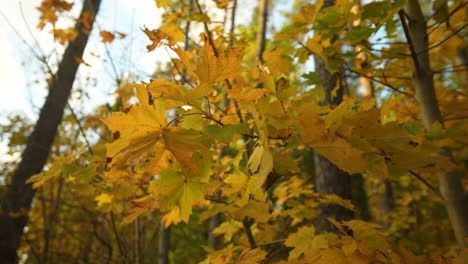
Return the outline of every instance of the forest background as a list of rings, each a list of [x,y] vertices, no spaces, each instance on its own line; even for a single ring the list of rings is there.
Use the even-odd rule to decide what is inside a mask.
[[[0,263],[420,263],[468,263],[468,236],[467,159],[466,94],[468,54],[466,36],[468,1],[361,1],[353,0],[282,1],[156,1],[44,0],[2,5],[3,33],[16,49],[2,49],[3,69],[1,132],[1,161]],[[20,67],[25,68],[23,76],[17,72]]]

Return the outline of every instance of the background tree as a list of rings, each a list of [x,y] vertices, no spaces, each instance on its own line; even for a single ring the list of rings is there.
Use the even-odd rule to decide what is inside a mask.
[[[71,40],[65,52],[59,69],[53,77],[48,96],[43,106],[38,120],[29,138],[20,163],[18,165],[12,178],[11,184],[2,200],[2,213],[0,216],[0,254],[3,263],[15,263],[17,259],[16,252],[19,247],[23,230],[27,223],[28,214],[35,191],[33,190],[32,185],[27,183],[28,179],[35,174],[41,172],[48,158],[50,149],[54,139],[70,94],[79,64],[75,58],[81,58],[89,36],[89,32],[92,28],[93,23],[100,4],[99,0],[95,1],[86,1],[83,6],[78,22],[75,27],[75,31],[77,35],[75,39]]]

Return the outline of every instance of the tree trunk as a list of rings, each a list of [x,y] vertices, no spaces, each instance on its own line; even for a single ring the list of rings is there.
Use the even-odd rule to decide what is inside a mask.
[[[268,18],[268,1],[270,0],[260,0],[259,6],[258,9],[259,14],[258,15],[258,21],[257,42],[257,46],[256,57],[257,63],[262,63],[264,62],[263,57],[263,53],[265,49],[266,43],[266,30]]]
[[[387,219],[394,207],[394,203],[392,187],[390,179],[385,179],[381,182],[385,187],[384,193],[379,193],[379,197],[380,207],[383,216],[380,220],[384,226],[388,228],[390,225],[390,221]],[[358,44],[355,48],[356,52],[359,52],[356,58],[356,64],[357,68],[362,70],[365,73],[367,73],[371,66],[368,61],[368,56],[366,52],[362,52],[363,46]],[[363,97],[375,97],[375,90],[374,85],[371,79],[361,76],[359,79],[359,83],[362,89],[361,93]],[[363,206],[362,202],[356,205],[362,205],[358,208],[360,211],[360,216],[365,220],[369,220],[370,216],[367,204]],[[353,13],[358,14],[361,12],[361,2],[358,2],[351,10]],[[362,23],[360,18],[353,21],[353,26],[358,26]],[[363,188],[361,188],[361,192],[357,194],[362,197],[368,198]],[[352,180],[359,180],[364,181],[362,175],[357,176],[359,177],[353,176],[355,178],[361,178]],[[353,199],[354,201],[354,194]]]
[[[169,264],[169,260],[170,242],[170,237],[171,227],[166,228],[163,221],[162,220],[160,225],[159,242],[159,259],[158,264]]]
[[[352,196],[352,184],[350,175],[336,167],[336,166],[323,156],[316,152],[314,160],[316,169],[315,176],[316,189],[318,193],[330,194],[334,194],[344,199],[351,200]],[[330,80],[324,87],[325,99],[321,104],[328,105],[330,104],[337,105],[342,102],[343,94],[343,88],[341,85],[337,92],[336,96],[332,97],[332,91],[336,85],[342,78],[340,71],[332,74],[326,70],[324,61],[320,57],[314,56],[315,66],[315,70],[321,79]],[[346,220],[350,220],[353,216],[353,212],[339,205],[325,204],[320,205],[321,213],[317,222],[317,228],[318,232],[337,232],[336,227],[327,220],[328,216],[339,221]],[[326,1],[329,7],[331,1]]]
[[[430,63],[428,49],[428,38],[426,30],[426,23],[420,6],[418,0],[408,0],[403,11],[400,12],[400,16],[410,48],[414,66],[413,81],[415,89],[415,95],[420,107],[421,115],[427,133],[431,131],[431,125],[435,122],[439,122],[444,125],[441,113],[438,107],[434,86],[433,73],[430,67]],[[468,241],[463,240],[468,236],[468,200],[465,195],[461,181],[460,174],[457,170],[447,173],[439,173],[438,175],[440,192],[444,198],[446,207],[456,239],[460,247],[468,247]],[[441,155],[447,156],[451,156],[450,150],[446,149]]]
[[[31,184],[26,184],[26,181],[32,176],[42,171],[49,155],[49,152],[63,115],[68,98],[71,92],[76,73],[79,65],[76,58],[81,58],[89,37],[89,32],[81,22],[78,22],[75,27],[78,35],[74,40],[70,41],[68,46],[65,51],[57,72],[51,83],[48,96],[40,112],[39,118],[31,135],[29,136],[25,150],[13,176],[11,184],[2,202],[2,211],[0,215],[0,263],[17,263],[17,250],[20,245],[21,237],[28,220],[28,211],[31,207],[31,203],[35,193]],[[83,13],[88,12],[95,15],[97,13],[101,0],[88,0],[84,2],[79,21],[83,21]]]
[[[213,249],[219,249],[221,244],[222,244],[221,241],[222,237],[220,236],[215,236],[213,233],[214,229],[218,227],[221,223],[221,214],[217,214],[209,218],[209,224],[208,243],[208,247],[212,248]]]

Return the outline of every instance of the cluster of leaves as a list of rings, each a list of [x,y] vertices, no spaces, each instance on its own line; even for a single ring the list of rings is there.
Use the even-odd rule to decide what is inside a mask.
[[[416,240],[422,231],[448,232],[445,212],[438,216],[430,215],[443,202],[414,177],[433,179],[432,175],[455,169],[463,170],[468,159],[466,148],[466,93],[459,88],[467,81],[463,73],[441,70],[435,80],[441,108],[446,119],[445,128],[436,123],[428,136],[421,124],[409,74],[411,70],[408,46],[402,43],[380,44],[368,41],[373,35],[389,41],[401,36],[397,13],[405,2],[385,0],[367,3],[359,13],[351,11],[358,1],[339,0],[325,9],[323,0],[302,6],[283,29],[276,34],[264,53],[264,64],[255,65],[251,50],[254,44],[246,40],[249,32],[226,36],[223,27],[211,22],[199,6],[198,13],[188,12],[191,7],[183,6],[180,12],[169,8],[169,1],[155,1],[167,11],[160,29],[144,29],[151,42],[149,50],[165,45],[178,56],[173,61],[174,79],[154,79],[118,89],[123,108],[110,114],[104,110],[87,120],[88,129],[103,130],[103,123],[111,132],[93,146],[93,156],[84,150],[53,158],[48,169],[30,180],[36,188],[42,186],[44,202],[48,190],[85,211],[88,216],[101,215],[104,223],[92,220],[89,228],[75,224],[63,232],[74,233],[81,229],[91,229],[97,235],[100,230],[113,230],[120,253],[130,260],[118,235],[132,234],[128,223],[155,224],[151,216],[157,211],[166,227],[184,222],[194,226],[216,215],[222,215],[223,221],[212,233],[223,238],[224,248],[217,250],[206,248],[208,255],[196,256],[208,263],[463,263],[468,255],[466,250],[453,260],[454,251],[448,253],[450,236],[441,241],[436,237],[425,236],[426,241]],[[397,207],[392,226],[386,231],[376,224],[359,220],[341,222],[329,219],[340,232],[316,234],[313,224],[319,214],[319,204],[336,204],[356,211],[352,203],[337,196],[314,193],[312,177],[302,169],[306,161],[297,153],[310,147],[347,173],[365,175],[371,190],[379,190],[375,185],[384,180],[392,181],[396,191]],[[457,1],[434,1],[434,32],[430,36],[433,68],[456,69],[456,55],[452,51],[463,46],[463,39],[458,35],[448,37],[444,17],[451,16],[451,28],[462,28],[467,8],[457,6]],[[328,72],[346,72],[351,87],[356,76],[373,80],[380,99],[349,96],[339,105],[320,105],[326,95],[321,88],[330,80],[320,79],[315,72],[301,73],[295,65],[310,61],[315,56],[323,58]],[[185,39],[180,24],[183,20],[205,24],[207,31],[200,36],[200,45],[184,50],[178,45]],[[433,247],[440,247],[435,253],[443,256],[418,256],[398,246],[404,246],[418,253],[427,253]],[[433,154],[448,146],[454,151],[453,160]],[[369,67],[361,68],[355,58],[360,53],[367,53]],[[113,41],[114,35],[109,32],[100,32],[104,42]],[[216,1],[218,8],[227,9],[231,1]],[[35,232],[26,235],[28,241],[40,240]],[[69,218],[81,217],[70,206]],[[44,14],[44,21],[54,23],[49,12]],[[129,104],[134,92],[139,103]],[[48,224],[39,220],[33,222],[35,227]],[[106,246],[108,238],[100,238],[100,243]],[[123,224],[115,223],[116,214]],[[442,219],[437,224],[429,223],[435,219]],[[59,195],[64,185],[67,193]],[[415,220],[413,209],[420,217]]]

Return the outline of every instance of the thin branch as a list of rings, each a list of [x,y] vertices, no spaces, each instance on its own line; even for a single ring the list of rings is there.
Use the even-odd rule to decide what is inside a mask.
[[[465,28],[468,26],[468,22],[461,27],[450,34],[449,36],[438,43],[431,46],[426,49],[422,50],[415,55],[417,55],[421,54],[437,47],[438,47],[444,43],[452,37],[456,35],[460,32]]]
[[[450,19],[457,11],[464,7],[467,3],[466,1],[461,1],[463,2],[459,5],[453,10],[442,20],[438,22],[436,22],[432,24],[427,26],[427,28],[431,28],[435,26],[439,25]],[[430,34],[437,29],[437,27],[432,30],[432,31],[428,33],[428,35]]]
[[[105,52],[110,62],[115,75],[115,79],[117,86],[118,89],[121,85],[122,80],[120,79],[118,71],[113,59],[113,58],[110,53],[109,47],[107,43],[104,43]],[[95,24],[96,28],[98,31],[102,31],[102,30],[96,18]],[[91,1],[89,0],[84,0],[87,1],[93,8],[93,5]],[[96,15],[97,14],[93,13],[92,16],[96,17]]]
[[[114,235],[116,239],[119,250],[122,257],[124,261],[124,263],[128,263],[127,259],[127,255],[125,253],[124,249],[123,244],[116,226],[115,220],[115,216],[113,212],[110,212],[111,220],[111,224]]]
[[[414,44],[410,36],[408,25],[407,25],[404,11],[402,10],[401,9],[398,13],[400,18],[405,35],[408,43],[411,55],[413,62],[415,65],[416,72],[419,76],[420,68],[419,62],[417,56],[420,55],[416,53],[414,46]]]
[[[211,31],[210,31],[206,22],[203,22],[204,27],[207,35],[208,37],[209,44],[211,45],[213,49],[213,54],[216,56],[214,57],[218,57],[218,51],[215,45],[214,46],[214,41],[212,37]],[[236,101],[234,101],[234,103],[236,110],[237,116],[239,119],[242,124],[243,122],[243,118],[240,111],[239,107]],[[224,79],[225,83],[229,90],[232,90],[232,86],[229,80],[228,79]],[[199,0],[195,0],[195,2],[201,14],[204,14],[203,9],[202,11],[201,7],[199,3]]]
[[[405,95],[409,97],[414,97],[413,95],[407,92],[400,90],[397,88],[396,88],[390,84],[389,83],[383,82],[374,77],[370,76],[367,76],[366,74],[356,71],[353,70],[348,67],[347,70],[360,76],[364,77],[381,84],[389,88],[394,91]]]
[[[258,247],[261,247],[274,244],[282,243],[286,241],[286,239],[277,239],[279,240],[275,240],[268,242],[258,245]]]
[[[244,230],[246,233],[250,246],[251,250],[252,249],[258,248],[257,247],[251,228],[251,227],[253,223],[253,219],[250,219],[246,217],[242,222]]]
[[[468,69],[467,65],[463,64],[458,65],[452,66],[450,67],[442,68],[438,70],[433,70],[434,73],[451,72],[455,72],[464,71],[468,70]]]
[[[92,156],[94,153],[92,149],[91,145],[83,128],[78,118],[73,109],[69,103],[68,101],[67,103],[67,107],[70,111],[75,121],[78,126],[79,130],[83,137],[87,146],[88,150]]]
[[[268,139],[281,140],[288,140],[290,137],[291,136],[283,137],[280,136],[276,137],[268,136]],[[255,138],[257,139],[261,137],[257,136],[248,134],[240,134],[244,137],[251,138]]]
[[[208,36],[208,40],[213,49],[213,54],[214,52],[215,57],[218,57],[218,52],[216,47],[214,43],[214,41],[212,37],[211,31],[209,30],[207,22],[203,22],[204,28],[207,35]],[[200,5],[199,0],[195,0],[195,2],[200,13],[203,14],[205,14],[204,13]]]
[[[459,120],[468,119],[468,116],[460,116],[458,117],[444,118],[444,122],[449,121]]]
[[[414,176],[420,181],[428,188],[438,196],[444,199],[444,198],[437,189],[428,182],[417,173],[411,170],[408,170],[408,172]]]
[[[174,60],[171,56],[166,46],[165,49],[168,55],[176,70],[181,76],[182,80],[182,82],[188,84],[191,88],[195,88],[195,86],[190,82],[186,79],[186,74],[178,68],[178,67]]]

